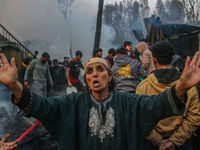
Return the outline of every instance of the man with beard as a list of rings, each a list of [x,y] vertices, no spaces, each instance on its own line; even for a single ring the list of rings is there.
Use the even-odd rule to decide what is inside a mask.
[[[105,59],[111,64],[111,68],[114,64],[114,58],[116,54],[116,53],[115,49],[111,48],[108,50],[108,55],[103,59]]]
[[[53,68],[51,70],[51,74],[53,81],[54,86],[53,89],[53,95],[55,96],[64,95],[65,93],[66,86],[67,84],[67,80],[66,78],[64,66],[59,66],[59,63],[57,59],[54,59],[53,62]]]
[[[102,58],[102,56],[103,50],[100,48],[96,48],[94,53],[95,53],[93,57],[93,58],[97,57]]]
[[[53,88],[53,83],[52,78],[50,73],[49,68],[47,63],[50,57],[48,53],[46,52],[44,52],[41,57],[40,59],[34,59],[30,64],[27,69],[25,73],[24,80],[24,85],[28,87],[29,89],[29,83],[28,83],[30,75],[32,75],[33,81],[31,85],[31,89],[38,94],[42,96],[46,97],[47,91],[47,80],[50,84],[51,88]]]
[[[79,49],[76,53],[75,59],[72,59],[70,62],[66,71],[66,76],[68,83],[69,87],[73,87],[72,86],[76,87],[78,91],[84,91],[84,89],[83,85],[79,79],[80,71],[80,69],[83,69],[83,66],[81,62],[82,57],[82,53]]]
[[[124,47],[128,52],[128,56],[133,59],[134,57],[133,49],[132,44],[130,41],[125,41],[123,45],[124,45]]]

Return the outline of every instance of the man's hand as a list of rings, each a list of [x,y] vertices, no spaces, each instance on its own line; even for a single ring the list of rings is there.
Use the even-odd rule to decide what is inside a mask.
[[[161,141],[159,145],[158,143],[158,147],[160,148],[162,144],[167,142],[168,140],[169,139],[165,139]]]
[[[7,59],[3,53],[0,53],[0,82],[6,86],[15,96],[17,99],[21,97],[23,89],[23,87],[20,82],[19,84],[18,77],[18,73],[15,63],[15,58],[13,57],[10,62],[10,65]]]
[[[127,48],[128,51],[132,52],[133,51],[133,47],[128,45]]]
[[[28,81],[26,81],[24,82],[24,86],[26,86],[27,88],[31,88],[30,87],[28,83]]]
[[[168,141],[161,144],[159,148],[159,150],[175,150],[175,146],[172,142],[168,140]]]
[[[52,82],[50,85],[51,90],[52,88],[53,90],[54,85]]]
[[[18,141],[17,140],[13,142],[6,143],[8,140],[10,136],[8,133],[0,142],[0,150],[12,150],[16,148],[17,146]]]
[[[200,82],[200,63],[199,52],[196,52],[192,60],[192,62],[188,56],[185,64],[185,67],[180,78],[180,79],[177,84],[175,88],[176,94],[179,98],[183,97],[186,92],[191,88]]]
[[[69,87],[72,87],[73,86],[71,82],[68,82]]]
[[[12,89],[18,80],[18,74],[17,69],[15,63],[15,58],[13,57],[10,62],[10,65],[4,54],[2,53],[0,53],[0,58],[1,56],[0,63],[0,82],[10,89]]]

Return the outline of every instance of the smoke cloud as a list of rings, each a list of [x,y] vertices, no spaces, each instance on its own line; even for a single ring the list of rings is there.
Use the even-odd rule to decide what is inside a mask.
[[[57,0],[42,0],[38,1],[26,0],[27,1],[21,0],[16,1],[14,0],[0,0],[0,15],[1,24],[7,28],[19,41],[23,41],[32,53],[33,52],[38,49],[39,53],[39,57],[45,51],[49,52],[51,59],[55,58],[63,62],[63,57],[70,55],[69,51],[72,37],[72,44],[73,56],[76,50],[83,50],[83,61],[86,62],[92,56],[92,52],[96,27],[96,17],[98,9],[98,1],[84,0],[74,0],[68,8],[67,15],[68,16],[64,16],[61,9],[59,9],[58,2]],[[104,56],[107,55],[107,50],[112,47],[115,47],[110,42],[114,35],[111,28],[107,26],[103,25],[102,30],[101,42],[100,46],[104,51]]]

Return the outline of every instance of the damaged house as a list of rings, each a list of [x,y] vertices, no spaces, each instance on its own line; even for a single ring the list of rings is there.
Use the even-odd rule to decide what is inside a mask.
[[[161,21],[161,19],[154,16],[150,17],[152,18],[145,18],[144,21],[147,33],[146,39],[148,40],[150,45],[152,45],[157,42],[160,41],[168,41],[174,46],[176,55],[187,56],[193,56],[197,50],[198,52],[200,48],[200,26],[187,24],[181,24],[165,22]],[[140,41],[143,37],[143,33],[139,30],[133,30],[133,32],[137,40]]]

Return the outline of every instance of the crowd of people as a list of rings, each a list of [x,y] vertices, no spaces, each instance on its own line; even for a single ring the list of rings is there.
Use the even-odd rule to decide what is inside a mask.
[[[125,41],[122,47],[116,49],[110,48],[106,57],[102,59],[103,50],[100,48],[95,49],[93,57],[87,61],[84,66],[81,61],[83,55],[80,50],[76,51],[75,58],[69,61],[67,57],[64,57],[64,62],[59,62],[56,58],[51,62],[49,53],[45,52],[38,58],[31,59],[25,58],[19,71],[17,71],[14,57],[9,63],[4,54],[0,53],[0,82],[6,86],[12,93],[12,103],[18,106],[29,117],[34,117],[41,122],[58,143],[58,149],[80,149],[85,150],[92,149],[113,150],[111,149],[152,150],[194,150],[199,149],[200,141],[198,131],[200,123],[200,111],[199,90],[196,86],[200,81],[200,61],[199,52],[196,52],[192,60],[188,56],[185,63],[184,69],[178,68],[176,64],[181,57],[175,60],[174,47],[168,42],[158,42],[150,47],[146,41],[142,39],[133,49],[131,41]],[[17,145],[17,141],[6,143],[10,135],[6,135],[4,139],[0,141],[0,149],[14,149]],[[66,92],[66,87],[75,87],[78,92],[67,95]],[[85,71],[84,80],[84,84],[79,78],[81,69]]]

